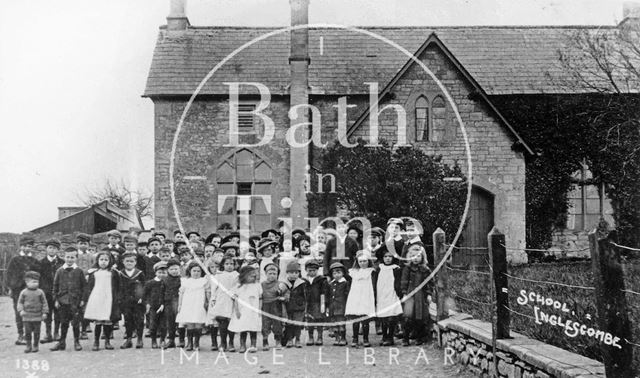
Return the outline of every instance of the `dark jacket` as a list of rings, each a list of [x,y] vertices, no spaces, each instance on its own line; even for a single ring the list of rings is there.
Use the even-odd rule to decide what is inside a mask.
[[[394,281],[394,289],[399,299],[403,297],[401,285],[402,273],[403,269],[399,266],[393,269]],[[377,298],[377,282],[380,272],[380,267],[376,268],[375,274],[372,277],[374,287],[374,291],[376,294],[376,300]]]
[[[149,280],[153,279],[155,277],[155,273],[154,266],[156,263],[160,262],[160,258],[156,255],[152,255],[154,256],[147,256],[145,259],[145,266],[146,268],[145,273],[145,277]]]
[[[401,290],[403,295],[408,295],[421,284],[422,284],[432,271],[429,268],[422,265],[409,264],[403,268],[401,279]],[[426,297],[433,294],[433,279],[432,279],[424,285],[421,290],[416,293],[405,302],[405,317],[406,315],[408,306],[413,306],[413,318],[418,319],[427,319],[429,316],[429,303]]]
[[[40,275],[40,281],[39,288],[44,291],[46,295],[52,295],[53,289],[54,278],[57,271],[64,263],[59,257],[55,257],[51,262],[45,257],[39,261]]]
[[[307,294],[308,281],[302,278],[298,278],[297,280],[292,283],[288,280],[285,282],[289,289],[289,299],[286,305],[286,309],[288,313],[301,312],[306,312],[306,307],[308,292]]]
[[[173,300],[177,301],[179,298],[179,291],[181,284],[181,276],[175,277],[168,275],[163,281],[164,289],[163,294],[164,292],[164,300],[163,298],[164,304],[169,303]]]
[[[65,268],[64,265],[57,270],[54,278],[53,291],[53,300],[65,305],[78,306],[83,299],[86,283],[84,272],[79,268]]]
[[[110,318],[112,322],[116,322],[120,319],[119,298],[119,286],[120,280],[118,271],[112,270],[111,273],[111,282],[112,302]],[[88,281],[86,287],[84,295],[84,302],[87,303],[89,297],[95,285],[95,275],[94,273],[98,270],[90,269],[87,280]]]
[[[145,304],[150,306],[153,311],[157,310],[160,306],[164,304],[164,294],[165,286],[162,280],[158,280],[154,279],[149,280],[145,283],[144,287],[143,300]]]
[[[121,306],[134,304],[143,298],[145,277],[144,279],[144,273],[138,269],[134,269],[134,273],[130,278],[124,270],[119,272],[119,287],[118,294]]]
[[[350,282],[345,279],[340,282],[333,280],[329,283],[330,287],[329,307],[329,316],[344,316],[346,308],[346,304],[348,295],[350,290]]]
[[[322,318],[326,315],[321,310],[321,297],[324,296],[325,312],[328,307],[330,292],[330,287],[327,278],[323,276],[316,276],[313,281],[307,283],[307,312],[311,319],[317,320]]]
[[[24,272],[32,270],[39,271],[39,264],[37,259],[31,256],[25,255],[23,256],[17,255],[12,257],[7,267],[6,276],[6,281],[7,285],[12,291],[17,298],[19,295],[21,290],[25,288],[26,286],[24,279]]]
[[[340,262],[347,267],[351,267],[359,248],[358,243],[350,237],[346,237],[344,243],[333,236],[327,243],[323,260],[323,272],[329,272],[330,265],[334,262]],[[345,260],[337,259],[338,247],[344,246]]]

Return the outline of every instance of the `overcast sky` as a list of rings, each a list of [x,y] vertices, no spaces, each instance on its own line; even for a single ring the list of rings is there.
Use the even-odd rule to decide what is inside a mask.
[[[159,26],[166,23],[170,0],[0,0],[0,123],[3,133],[0,145],[0,232],[23,232],[57,220],[57,206],[77,205],[77,193],[99,185],[108,177],[128,182],[134,187],[153,190],[153,108],[150,99],[141,98]],[[354,25],[538,25],[614,24],[622,18],[622,0],[400,0],[311,0],[310,23],[328,23]],[[289,24],[289,0],[188,0],[187,13],[192,25],[285,26]]]

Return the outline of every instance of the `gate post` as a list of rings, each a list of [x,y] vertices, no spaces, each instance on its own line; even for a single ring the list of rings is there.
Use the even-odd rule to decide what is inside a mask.
[[[448,318],[448,311],[446,297],[448,289],[448,275],[447,266],[448,262],[445,262],[437,274],[436,291],[437,289],[437,321],[438,321]],[[432,236],[433,240],[433,249],[435,261],[434,260],[435,265],[438,265],[446,255],[445,238],[445,233],[441,228],[437,228]]]
[[[489,256],[490,264],[492,268],[496,307],[495,311],[496,317],[496,339],[506,339],[510,338],[510,318],[508,296],[508,282],[506,274],[507,272],[507,264],[505,242],[505,236],[494,226],[488,235]]]

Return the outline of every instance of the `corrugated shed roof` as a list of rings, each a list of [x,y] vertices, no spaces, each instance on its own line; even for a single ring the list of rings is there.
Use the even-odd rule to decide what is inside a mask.
[[[570,37],[581,30],[615,31],[616,27],[475,27],[368,27],[364,29],[394,41],[412,53],[434,32],[488,95],[558,93],[577,92],[560,84],[571,80],[571,76],[559,63],[559,51],[567,51]],[[365,94],[368,89],[364,82],[378,81],[381,89],[400,69],[409,58],[389,45],[370,36],[343,29],[310,29],[309,34],[309,50],[311,62],[309,69],[309,82],[315,94]],[[167,95],[191,95],[201,81],[213,67],[233,51],[248,41],[278,29],[273,28],[215,27],[192,27],[185,31],[173,32],[161,29],[157,41],[144,95],[149,97]],[[289,81],[289,32],[284,32],[261,41],[247,48],[228,61],[203,87],[202,94],[224,94],[228,91],[223,82],[259,82],[268,86],[272,94],[287,94]]]

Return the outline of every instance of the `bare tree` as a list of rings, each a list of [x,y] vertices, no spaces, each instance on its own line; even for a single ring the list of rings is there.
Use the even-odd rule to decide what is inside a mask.
[[[143,190],[134,190],[127,184],[123,181],[117,182],[111,179],[106,179],[104,183],[101,187],[92,189],[86,187],[83,193],[77,194],[78,200],[86,206],[93,206],[106,200],[121,210],[129,211],[133,211],[139,224],[140,228],[144,229],[143,218],[148,216],[152,216],[153,195],[147,191]]]

